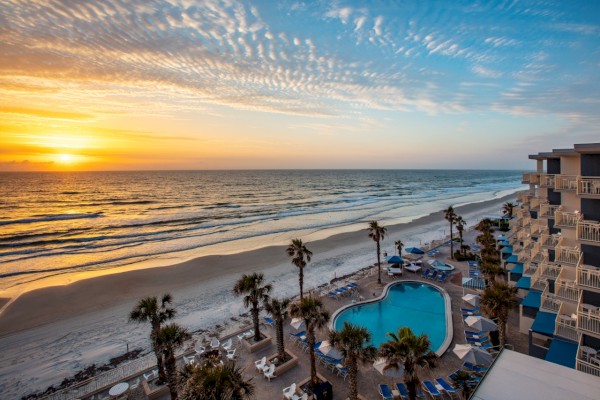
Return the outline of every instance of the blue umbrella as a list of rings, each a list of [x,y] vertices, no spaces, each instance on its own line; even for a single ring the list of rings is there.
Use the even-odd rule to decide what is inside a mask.
[[[395,255],[387,258],[387,262],[390,264],[404,264],[404,262],[402,258],[399,256]]]
[[[425,253],[424,251],[419,248],[415,247],[410,247],[405,249],[405,251],[408,253],[421,255]]]

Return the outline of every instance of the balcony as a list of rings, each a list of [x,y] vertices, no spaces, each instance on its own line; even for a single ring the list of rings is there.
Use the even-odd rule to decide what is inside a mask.
[[[528,262],[524,264],[524,270],[523,275],[528,276],[533,276],[539,268],[540,267],[536,264]],[[543,289],[539,289],[542,290],[543,292]]]
[[[579,177],[577,184],[577,194],[581,196],[596,198],[600,198],[600,177]]]
[[[584,241],[590,244],[600,245],[600,222],[580,219],[576,225],[577,229],[576,238],[580,241]]]
[[[576,274],[576,281],[579,286],[585,289],[589,289],[600,292],[600,268],[592,266],[586,265],[581,262],[577,265]]]
[[[550,279],[555,280],[557,279],[562,270],[562,266],[561,266],[557,264],[553,264],[546,261],[546,262],[541,263],[539,266],[541,270],[541,275],[546,278]]]
[[[550,248],[554,249],[558,244],[559,239],[560,241],[560,236],[554,235],[552,235],[542,234],[538,240],[543,248]]]
[[[575,281],[569,280],[562,280],[558,279],[555,284],[554,292],[556,297],[561,300],[573,302],[578,303],[581,296],[582,291],[577,286]]]
[[[539,180],[540,174],[538,173],[524,173],[522,177],[522,183],[527,184],[539,184]]]
[[[538,197],[533,197],[530,202],[530,210],[537,211],[540,205],[545,200],[543,200]]]
[[[534,289],[540,291],[544,291],[548,285],[547,279],[546,278],[542,276],[541,271],[542,270],[539,266],[535,271],[531,277],[531,289]]]
[[[582,218],[582,214],[578,212],[568,212],[562,211],[560,208],[555,211],[555,227],[562,228],[576,228],[578,223]]]
[[[584,333],[592,335],[596,337],[600,338],[600,308],[592,305],[586,304],[580,304],[577,314],[577,328]]]
[[[547,285],[543,291],[541,298],[541,303],[540,310],[553,313],[558,313],[562,303],[559,299],[557,299],[555,295],[549,292],[549,285]]]
[[[541,187],[550,188],[554,188],[555,184],[555,175],[551,174],[540,174],[539,185]]]
[[[577,175],[555,175],[555,184],[554,189],[561,191],[577,191]]]
[[[560,309],[556,319],[555,330],[555,335],[560,336],[573,341],[579,341],[579,334],[576,327],[577,323],[576,315],[566,315],[565,305],[562,305]]]
[[[559,205],[553,205],[546,203],[540,205],[540,210],[538,216],[540,218],[554,219],[555,217],[555,213],[559,207]]]
[[[555,249],[555,262],[562,264],[567,264],[576,266],[580,261],[582,254],[578,247],[568,247],[560,245],[557,245]]]

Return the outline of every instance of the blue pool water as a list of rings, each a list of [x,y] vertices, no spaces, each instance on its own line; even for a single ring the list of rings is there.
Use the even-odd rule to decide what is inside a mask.
[[[368,328],[372,336],[371,344],[377,347],[388,339],[387,332],[397,332],[398,328],[405,326],[410,327],[415,334],[427,334],[431,342],[431,349],[435,352],[441,347],[446,336],[446,310],[444,298],[441,292],[433,286],[418,282],[400,282],[389,287],[387,295],[381,300],[369,303],[356,305],[346,309],[336,316],[333,326],[336,330],[341,328],[345,321]]]

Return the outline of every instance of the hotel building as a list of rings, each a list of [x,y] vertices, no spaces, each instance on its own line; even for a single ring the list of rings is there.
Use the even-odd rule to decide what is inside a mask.
[[[499,245],[510,282],[519,288],[519,294],[522,299],[520,307],[520,331],[529,335],[529,355],[569,367],[600,377],[600,143],[587,144],[575,144],[572,149],[558,149],[529,156],[536,164],[536,172],[523,174],[523,183],[529,185],[529,189],[518,194],[519,206],[508,233],[500,238]]]

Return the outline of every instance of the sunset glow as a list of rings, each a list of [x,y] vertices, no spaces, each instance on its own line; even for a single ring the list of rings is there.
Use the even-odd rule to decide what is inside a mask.
[[[0,54],[0,170],[32,170],[294,168],[476,168],[526,167],[527,154],[539,149],[597,140],[600,46],[599,4],[592,2],[529,1],[521,2],[458,3],[414,1],[393,6],[366,5],[355,1],[325,2],[223,2],[214,0],[191,3],[182,0],[81,2],[7,0],[0,3]]]

